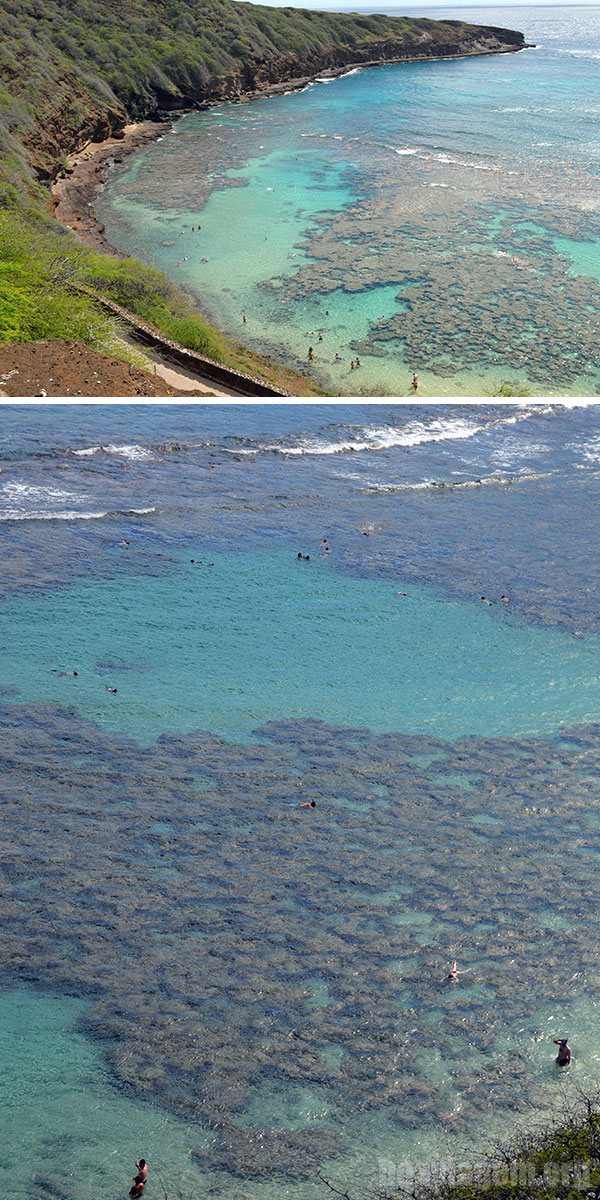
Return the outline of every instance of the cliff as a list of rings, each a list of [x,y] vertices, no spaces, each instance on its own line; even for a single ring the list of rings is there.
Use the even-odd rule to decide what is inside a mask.
[[[54,178],[63,158],[89,140],[99,140],[120,130],[128,120],[201,105],[220,99],[236,99],[318,73],[356,64],[514,51],[525,46],[521,33],[460,22],[271,8],[228,0],[110,0],[53,0],[0,0],[0,155],[3,179],[25,177],[29,167],[40,179]]]
[[[237,100],[352,65],[516,51],[525,46],[521,33],[457,22],[272,8],[221,0],[0,0],[0,343],[35,342],[57,354],[60,341],[80,343],[126,360],[129,354],[118,319],[106,311],[106,297],[152,327],[157,336],[242,373],[261,377],[272,392],[303,394],[312,387],[309,381],[284,377],[280,368],[223,337],[196,311],[195,303],[160,272],[133,260],[116,260],[82,245],[51,217],[48,183],[66,175],[67,156],[90,143],[121,135],[128,122],[227,100]],[[74,228],[81,234],[90,199],[81,193]],[[71,395],[86,389],[84,376],[72,383]],[[56,381],[44,381],[45,393],[56,394]],[[107,374],[104,395],[115,384]]]

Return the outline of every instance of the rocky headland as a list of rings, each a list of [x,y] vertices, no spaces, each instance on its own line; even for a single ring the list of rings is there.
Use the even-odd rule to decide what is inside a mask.
[[[152,326],[165,338],[249,375],[263,375],[271,387],[300,395],[312,386],[305,380],[278,377],[277,369],[229,342],[194,311],[194,304],[159,272],[128,259],[109,269],[97,253],[110,250],[93,216],[93,198],[113,165],[161,131],[178,113],[224,101],[236,102],[302,86],[319,74],[337,75],[352,67],[520,51],[527,46],[520,32],[459,22],[272,8],[216,0],[198,7],[189,0],[166,0],[148,5],[138,0],[126,0],[119,6],[104,0],[77,0],[66,10],[60,0],[0,0],[0,35],[2,70],[0,114],[0,245],[13,268],[8,293],[0,303],[0,341],[83,340],[98,349],[114,348],[116,327],[95,312],[91,287]],[[54,214],[97,254],[91,259],[49,217]],[[74,297],[73,282],[88,288],[87,298]]]

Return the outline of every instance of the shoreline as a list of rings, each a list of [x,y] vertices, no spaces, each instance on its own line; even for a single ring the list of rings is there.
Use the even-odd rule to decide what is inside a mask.
[[[326,68],[316,73],[265,86],[248,92],[238,99],[213,98],[172,112],[154,120],[148,119],[124,125],[103,142],[88,142],[67,157],[67,166],[58,173],[51,184],[50,211],[58,222],[72,231],[86,245],[119,258],[128,257],[113,247],[105,236],[105,227],[92,210],[94,201],[109,179],[112,171],[134,153],[157,140],[172,128],[175,121],[194,112],[205,111],[220,104],[244,104],[255,100],[298,92],[322,79],[337,79],[361,69],[427,62],[452,61],[467,58],[518,52],[535,47],[527,43],[520,46],[498,50],[477,49],[454,55],[423,56],[351,62],[339,67]]]
[[[68,156],[65,167],[57,173],[51,185],[48,208],[52,216],[64,227],[68,229],[85,245],[97,252],[123,260],[131,256],[114,247],[105,235],[105,226],[95,212],[94,202],[108,182],[114,169],[122,166],[128,158],[172,130],[174,122],[191,113],[210,109],[220,104],[243,104],[255,100],[300,92],[318,81],[341,78],[362,69],[422,62],[435,62],[504,53],[514,53],[532,47],[526,43],[521,46],[502,49],[476,49],[453,55],[421,56],[353,62],[249,91],[239,98],[229,99],[218,97],[150,119],[125,124],[101,142],[89,141]],[[216,372],[206,370],[208,359],[201,364],[192,361],[194,355],[158,336],[154,348],[166,353],[171,364],[193,370],[202,384],[229,386],[239,395],[236,386],[259,383],[258,377],[245,376],[215,363]],[[223,333],[218,314],[206,314],[197,295],[188,293],[196,309],[214,328]],[[261,390],[257,394],[289,394],[268,388]],[[292,369],[310,384],[311,380],[296,366]],[[169,276],[176,287],[181,288],[181,283]],[[289,369],[284,362],[278,361],[283,370]],[[169,382],[179,385],[173,377]],[[249,345],[246,350],[256,353]]]
[[[127,257],[110,244],[104,235],[104,227],[93,211],[94,201],[107,182],[114,167],[119,166],[132,154],[155,141],[172,126],[172,119],[161,121],[147,120],[126,125],[102,142],[88,142],[68,157],[66,166],[55,178],[51,185],[49,206],[51,213],[59,223],[73,232],[84,245],[119,258]]]

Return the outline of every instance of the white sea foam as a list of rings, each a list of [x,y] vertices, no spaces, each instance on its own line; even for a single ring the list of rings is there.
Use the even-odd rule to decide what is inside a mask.
[[[468,438],[474,436],[484,428],[481,423],[461,418],[450,418],[446,420],[436,419],[429,422],[414,421],[401,428],[388,426],[378,427],[367,427],[360,430],[356,437],[343,437],[338,441],[307,438],[295,445],[266,444],[259,447],[263,452],[271,452],[289,456],[314,455],[318,456],[367,451],[375,452],[390,449],[394,447],[410,447],[433,441],[441,441]]]
[[[568,448],[582,455],[586,462],[593,463],[600,463],[600,435],[585,442],[580,442],[569,444]]]
[[[412,447],[432,442],[468,439],[486,432],[519,423],[541,412],[553,412],[551,405],[541,409],[528,406],[516,406],[510,416],[504,416],[484,422],[463,417],[436,418],[429,421],[414,420],[399,428],[391,426],[372,426],[340,433],[339,440],[306,437],[291,445],[272,443],[258,443],[254,448],[242,450],[229,448],[228,453],[239,454],[274,453],[288,457],[319,456],[365,452],[378,452],[398,447]],[[540,446],[540,452],[548,448]]]
[[[522,470],[506,475],[494,474],[473,479],[457,481],[445,481],[427,480],[415,483],[401,483],[395,484],[373,481],[367,483],[359,490],[366,494],[379,494],[383,495],[414,491],[445,490],[455,490],[475,488],[492,485],[505,486],[516,483],[529,482],[549,477],[552,472],[533,472]]]
[[[126,445],[107,444],[93,446],[80,449],[70,450],[69,453],[79,457],[90,457],[100,453],[116,455],[134,461],[141,461],[151,459],[153,456],[152,452],[147,449],[136,444]]]
[[[10,509],[0,510],[0,521],[26,521],[41,520],[46,521],[55,520],[62,521],[103,519],[109,517],[124,517],[150,514],[156,511],[155,506],[144,508],[134,508],[123,510],[87,511],[62,511],[34,510]]]
[[[17,481],[7,481],[0,489],[2,493],[14,502],[21,500],[49,501],[60,500],[77,500],[86,498],[80,494],[54,487],[33,485]]]

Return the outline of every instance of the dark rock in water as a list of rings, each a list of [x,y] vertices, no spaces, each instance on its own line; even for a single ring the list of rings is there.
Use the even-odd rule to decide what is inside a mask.
[[[342,1136],[316,1128],[301,1132],[261,1130],[251,1131],[230,1126],[218,1131],[215,1146],[208,1151],[198,1152],[194,1156],[201,1165],[212,1170],[224,1169],[241,1179],[266,1179],[276,1177],[298,1180],[315,1178],[315,1164],[337,1156],[342,1152],[345,1140]]]
[[[90,998],[84,1029],[101,1044],[117,1085],[215,1131],[214,1143],[197,1154],[204,1165],[249,1178],[313,1178],[320,1162],[344,1152],[350,1122],[376,1113],[393,1130],[429,1126],[442,1133],[479,1128],[493,1084],[496,1112],[524,1111],[536,1096],[536,1074],[528,1069],[529,1039],[521,1040],[521,1056],[506,1062],[506,1030],[535,1027],[532,1017],[552,995],[562,1006],[578,995],[581,971],[590,997],[600,999],[595,950],[600,919],[582,897],[593,893],[600,758],[600,726],[590,724],[538,739],[463,738],[451,744],[429,737],[369,733],[311,720],[270,722],[249,745],[229,744],[204,732],[162,737],[145,749],[54,706],[0,706],[0,760],[3,765],[2,825],[3,927],[0,962],[3,977]],[[309,788],[319,801],[308,822],[288,807]],[[450,987],[445,977],[454,954],[469,971]],[[460,1116],[448,1113],[447,1087],[460,1102]],[[430,1062],[444,1063],[444,1086],[429,1071]],[[561,857],[556,856],[557,819],[560,823]]]

